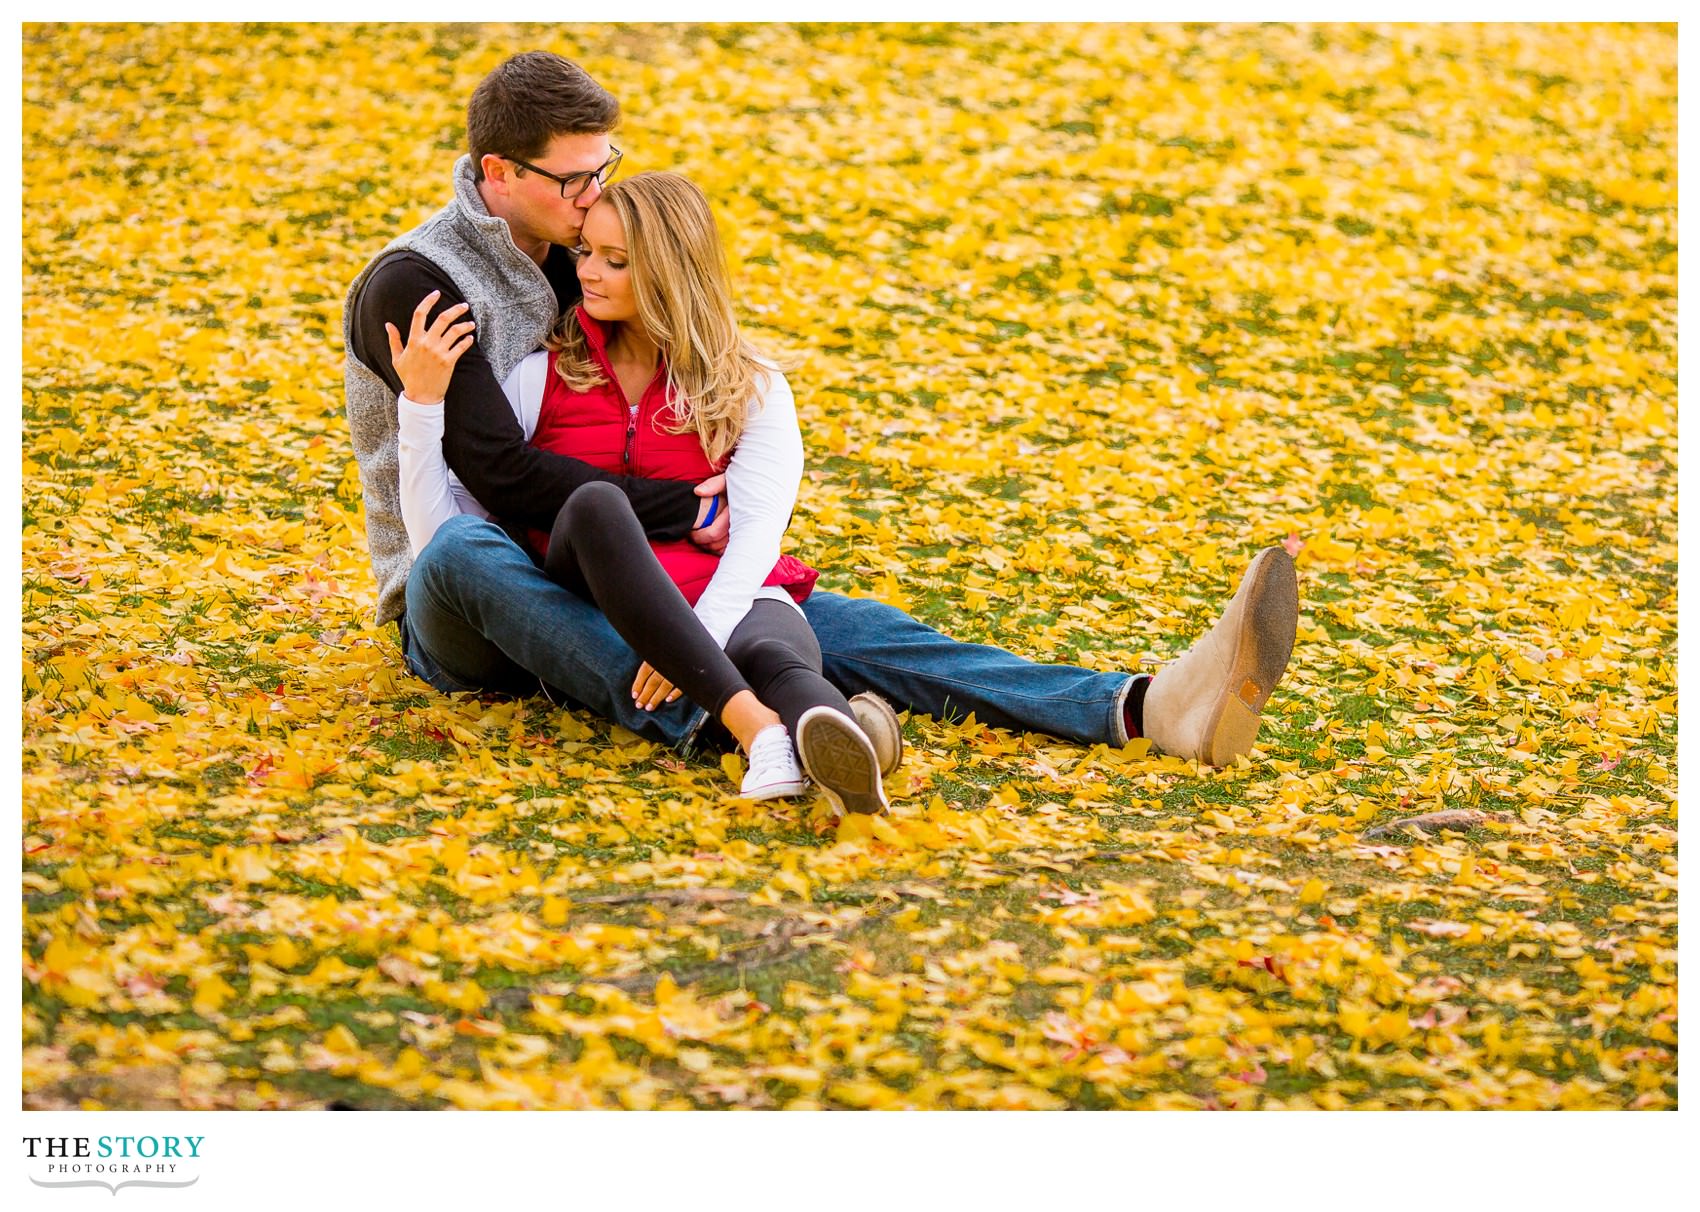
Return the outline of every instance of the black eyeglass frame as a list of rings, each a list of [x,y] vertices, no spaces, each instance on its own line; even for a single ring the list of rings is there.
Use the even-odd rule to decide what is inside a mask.
[[[623,157],[623,151],[610,145],[612,154],[608,160],[597,169],[562,175],[555,174],[516,157],[502,156],[521,169],[530,171],[560,185],[562,200],[571,200],[579,197],[594,179],[603,186],[614,175]],[[568,188],[578,181],[578,187],[569,193]]]

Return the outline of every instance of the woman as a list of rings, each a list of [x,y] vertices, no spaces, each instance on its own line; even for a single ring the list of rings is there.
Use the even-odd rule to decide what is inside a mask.
[[[782,373],[738,333],[718,234],[705,195],[677,173],[645,173],[610,185],[585,217],[578,270],[585,301],[560,321],[544,349],[522,361],[504,385],[531,443],[617,473],[698,482],[724,469],[732,512],[727,550],[718,558],[687,543],[650,544],[623,494],[609,484],[589,483],[566,501],[550,533],[532,532],[532,542],[554,580],[597,603],[623,638],[645,659],[633,687],[633,699],[648,709],[683,692],[720,719],[750,757],[741,793],[755,799],[799,794],[804,787],[797,757],[839,811],[879,812],[887,809],[876,752],[842,695],[821,677],[821,652],[798,606],[819,574],[778,551],[801,482],[802,446],[791,393]],[[464,303],[425,324],[434,296],[418,307],[407,343],[387,324],[393,364],[403,383],[400,454],[403,513],[415,555],[423,549],[439,524],[460,511],[490,516],[455,481],[441,458],[441,401],[455,362],[474,339]]]

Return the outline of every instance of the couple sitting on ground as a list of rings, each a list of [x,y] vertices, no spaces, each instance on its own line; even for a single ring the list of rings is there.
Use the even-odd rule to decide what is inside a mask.
[[[839,811],[883,811],[883,781],[901,760],[901,735],[892,705],[933,716],[974,713],[983,723],[1117,745],[1142,734],[1160,751],[1222,765],[1251,750],[1263,706],[1290,657],[1297,619],[1292,561],[1280,547],[1260,551],[1217,625],[1155,677],[1036,664],[994,647],[959,643],[880,602],[814,590],[816,571],[779,550],[802,476],[803,447],[790,388],[780,369],[741,337],[708,199],[677,173],[645,173],[615,182],[617,102],[579,68],[556,55],[529,51],[497,67],[475,90],[467,115],[469,154],[454,165],[454,200],[425,224],[393,241],[353,282],[345,310],[347,410],[361,474],[381,622],[396,621],[408,667],[439,690],[551,695],[689,752],[722,725],[750,757],[740,794],[761,799],[802,793],[807,773]]]

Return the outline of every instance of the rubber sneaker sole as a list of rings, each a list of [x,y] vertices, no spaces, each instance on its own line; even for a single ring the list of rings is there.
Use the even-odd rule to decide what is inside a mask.
[[[754,801],[759,801],[800,796],[807,790],[807,783],[800,781],[783,781],[767,784],[755,789],[739,789],[738,798]]]
[[[1251,753],[1260,725],[1260,713],[1288,665],[1295,641],[1298,604],[1296,572],[1291,557],[1281,548],[1268,548],[1259,555],[1247,573],[1250,582],[1241,619],[1234,660],[1220,696],[1207,722],[1201,759],[1214,767],[1231,765],[1237,757]]]
[[[833,708],[822,706],[806,711],[797,725],[797,747],[805,770],[826,795],[838,813],[880,814],[888,811],[889,805],[884,794],[878,759],[871,742],[852,719]]]

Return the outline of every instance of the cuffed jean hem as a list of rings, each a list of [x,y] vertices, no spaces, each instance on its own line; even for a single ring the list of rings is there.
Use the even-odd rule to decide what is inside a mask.
[[[1126,745],[1130,739],[1127,734],[1126,721],[1126,702],[1138,675],[1130,675],[1117,693],[1112,704],[1108,729],[1113,744],[1118,748]]]
[[[710,713],[694,704],[684,736],[675,741],[658,741],[664,744],[670,744],[676,753],[685,758],[695,758],[699,749],[706,747],[708,741],[705,726],[711,719]],[[557,688],[551,688],[546,681],[538,679],[538,692],[558,709],[590,711],[594,715],[594,711],[572,700],[571,696]]]

